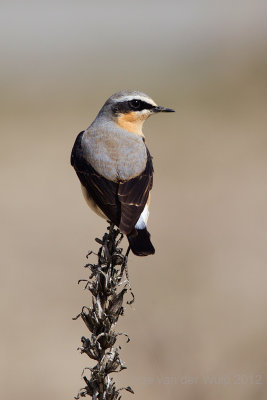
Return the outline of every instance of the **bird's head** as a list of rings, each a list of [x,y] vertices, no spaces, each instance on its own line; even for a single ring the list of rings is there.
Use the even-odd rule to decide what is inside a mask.
[[[139,135],[143,136],[142,130],[142,126],[145,120],[150,116],[156,113],[163,112],[174,112],[174,110],[172,109],[159,106],[147,95],[141,92],[137,91],[132,91],[128,90],[116,93],[109,98],[104,105],[102,109],[102,113],[108,114],[113,121],[120,127],[126,130]]]

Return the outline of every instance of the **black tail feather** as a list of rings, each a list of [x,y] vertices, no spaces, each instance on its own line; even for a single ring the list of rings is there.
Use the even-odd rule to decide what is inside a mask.
[[[135,255],[140,256],[145,256],[150,255],[155,253],[155,250],[150,240],[150,234],[147,230],[146,228],[141,230],[137,229],[136,229],[134,233],[127,236],[128,238],[129,244],[132,251]]]

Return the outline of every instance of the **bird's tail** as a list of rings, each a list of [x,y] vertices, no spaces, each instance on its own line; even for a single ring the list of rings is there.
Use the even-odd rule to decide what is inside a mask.
[[[129,245],[133,253],[138,256],[145,256],[150,255],[155,253],[155,250],[150,240],[150,234],[147,230],[146,228],[142,229],[135,229],[133,233],[127,235],[129,243]]]

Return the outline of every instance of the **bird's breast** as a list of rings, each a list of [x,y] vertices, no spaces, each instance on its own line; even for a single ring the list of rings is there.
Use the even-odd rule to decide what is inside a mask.
[[[124,130],[112,129],[91,129],[89,128],[85,133],[82,139],[82,147],[85,158],[99,174],[112,181],[127,180],[131,179],[141,174],[145,170],[147,159],[147,154],[146,147],[141,137]]]

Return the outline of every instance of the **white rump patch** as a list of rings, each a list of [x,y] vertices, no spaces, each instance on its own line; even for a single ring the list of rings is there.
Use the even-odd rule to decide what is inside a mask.
[[[137,229],[145,229],[146,227],[149,215],[148,205],[146,205],[136,224],[135,227]]]

